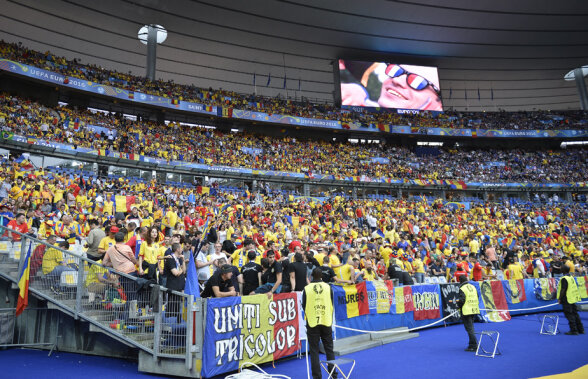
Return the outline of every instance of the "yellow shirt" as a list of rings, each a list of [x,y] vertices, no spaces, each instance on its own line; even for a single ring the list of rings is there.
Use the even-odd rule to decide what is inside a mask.
[[[87,287],[91,284],[100,282],[100,278],[104,278],[107,274],[108,271],[104,268],[99,266],[100,265],[93,264],[89,269],[87,273],[86,272],[85,286]]]
[[[339,259],[336,254],[333,254],[329,255],[329,263],[331,267],[340,265],[341,263]]]
[[[178,220],[178,216],[175,212],[171,211],[168,211],[166,214],[165,219],[167,220],[163,221],[170,226],[170,227],[175,228],[176,225]]]
[[[376,280],[376,274],[374,270],[372,269],[371,273],[372,274],[368,273],[367,269],[363,269],[361,272],[363,273],[363,279],[366,281],[372,281]]]
[[[419,273],[425,273],[424,269],[424,265],[421,259],[415,259],[414,261],[413,259],[412,265],[414,272]]]
[[[510,272],[510,279],[514,279],[516,280],[525,278],[523,276],[523,268],[519,263],[515,263],[513,264],[509,264],[507,268]]]
[[[150,264],[155,264],[158,262],[158,258],[163,256],[159,243],[154,243],[150,245],[145,241],[142,241],[140,250],[139,255],[141,258],[142,256],[144,261]]]
[[[100,242],[98,248],[101,249],[107,250],[111,247],[115,245],[116,243],[114,239],[108,236],[105,236]]]
[[[354,269],[353,268],[350,264],[345,264],[342,266],[338,267],[334,269],[336,275],[339,279],[347,281],[351,280],[351,276]]]
[[[63,255],[61,251],[54,248],[49,248],[45,253],[43,257],[42,266],[42,270],[45,275],[49,274],[58,266],[64,261]]]

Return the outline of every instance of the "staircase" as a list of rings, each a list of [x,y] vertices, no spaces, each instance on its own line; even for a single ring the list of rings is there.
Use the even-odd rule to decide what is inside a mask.
[[[166,293],[157,290],[153,291],[153,285],[148,289],[138,291],[140,284],[136,279],[89,261],[76,251],[66,251],[26,235],[21,235],[23,242],[0,241],[0,276],[13,284],[11,289],[18,289],[19,273],[24,265],[27,251],[31,251],[31,274],[29,281],[29,295],[46,300],[48,309],[56,309],[63,313],[88,324],[89,331],[101,333],[126,345],[139,350],[139,370],[144,372],[200,378],[199,368],[195,368],[201,358],[202,328],[202,304],[183,294],[174,292]],[[71,268],[58,275],[44,275],[41,266],[44,256],[51,248],[51,255],[57,251],[61,252],[63,259]],[[178,302],[174,309],[182,309],[183,316],[166,314],[165,308],[172,309],[171,302]],[[95,277],[101,277],[117,284],[102,284],[99,280],[91,281]],[[196,340],[201,344],[192,344],[192,338],[196,324]],[[122,288],[123,295],[117,290],[119,282]],[[4,234],[4,228],[0,226],[0,235]]]

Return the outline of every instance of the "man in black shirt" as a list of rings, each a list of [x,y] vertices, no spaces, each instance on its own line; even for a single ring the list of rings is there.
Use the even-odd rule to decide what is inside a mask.
[[[249,295],[254,293],[255,289],[262,285],[261,279],[262,271],[262,267],[258,264],[255,261],[257,255],[255,251],[249,251],[247,255],[249,262],[242,267],[241,271],[243,278],[243,295]]]
[[[231,279],[233,274],[232,275],[232,270],[230,265],[226,264],[219,268],[209,279],[206,283],[203,292],[201,293],[201,297],[224,297],[237,296],[237,293],[234,287]]]
[[[550,266],[551,272],[554,278],[555,277],[561,277],[562,275],[562,265],[563,265],[558,255],[554,255]]]
[[[275,255],[273,251],[268,251],[267,256],[268,261],[268,265],[267,282],[255,290],[256,293],[266,293],[270,296],[275,293],[280,293],[282,285],[282,268],[281,263],[275,260]]]
[[[322,281],[329,284],[332,283],[338,279],[333,269],[329,266],[329,262],[330,260],[328,256],[323,257],[323,265],[319,267],[322,273]]]
[[[392,280],[396,279],[399,281],[398,285],[403,285],[403,272],[399,265],[397,264],[395,256],[390,258],[390,263],[387,272],[388,278]]]
[[[307,268],[303,261],[303,257],[301,253],[297,252],[294,256],[294,262],[290,264],[288,268],[291,286],[293,291],[302,291],[307,283]]]

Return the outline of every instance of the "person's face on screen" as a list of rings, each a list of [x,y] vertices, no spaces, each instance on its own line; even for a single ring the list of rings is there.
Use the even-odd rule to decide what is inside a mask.
[[[403,74],[395,77],[387,76],[382,85],[381,93],[378,102],[382,107],[389,108],[409,109],[428,110],[442,110],[442,106],[438,94],[430,84],[423,89],[419,90],[410,87],[407,80],[407,74]]]

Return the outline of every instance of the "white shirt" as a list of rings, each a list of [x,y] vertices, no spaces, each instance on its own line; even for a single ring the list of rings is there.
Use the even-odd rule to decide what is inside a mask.
[[[209,279],[210,275],[210,270],[209,266],[206,266],[201,268],[197,268],[197,272],[198,280],[203,281],[205,281]],[[196,261],[203,263],[207,263],[208,261],[206,255],[201,251],[197,254]]]

